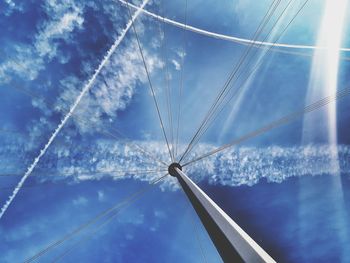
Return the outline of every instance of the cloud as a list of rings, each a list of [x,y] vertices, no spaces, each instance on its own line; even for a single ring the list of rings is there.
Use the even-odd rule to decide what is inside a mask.
[[[47,150],[66,123],[82,100],[84,96],[91,88],[98,76],[106,65],[116,49],[120,45],[121,41],[125,38],[126,34],[139,14],[141,12],[137,11],[131,18],[128,22],[126,27],[125,27],[120,35],[114,42],[112,46],[108,49],[107,53],[99,64],[94,73],[83,87],[78,93],[78,95],[74,97],[73,102],[69,107],[69,111],[65,114],[61,121],[49,138],[47,142],[41,150],[30,166],[28,166],[27,170],[21,179],[18,183],[13,192],[3,206],[0,213],[0,219],[5,212],[16,196],[19,191],[26,180],[36,167],[40,160],[45,154]],[[144,0],[142,6],[147,4],[148,0]],[[150,63],[151,69],[153,64],[154,63]],[[52,2],[56,3],[55,1]]]
[[[330,164],[333,157],[333,148],[326,145],[308,145],[310,146],[288,147],[273,146],[264,148],[246,147],[232,148],[222,153],[184,168],[185,172],[196,182],[204,181],[214,184],[232,186],[247,185],[251,186],[264,179],[270,182],[280,183],[291,177],[306,176],[329,175],[337,174],[339,170],[334,170]],[[102,180],[107,177],[116,180],[131,178],[143,181],[151,181],[165,174],[164,172],[152,173],[133,173],[133,171],[151,170],[158,169],[159,166],[149,159],[136,148],[121,142],[114,142],[107,140],[100,140],[86,148],[57,146],[51,149],[34,174],[42,181],[53,180],[66,180],[76,182],[88,180]],[[145,142],[137,141],[136,143],[146,149],[157,158],[161,159],[167,153],[163,143],[153,141]],[[350,146],[340,145],[338,148],[340,172],[347,175],[350,170],[348,161],[350,157]],[[175,189],[179,186],[174,178],[169,177],[160,184],[163,189]],[[213,149],[213,145],[199,144],[196,152],[190,158]],[[1,156],[1,160],[6,160],[7,156]]]
[[[13,8],[14,6],[15,8],[15,3],[11,0],[5,0],[5,1],[9,6]]]
[[[176,70],[180,70],[181,68],[181,66],[179,62],[174,59],[171,60],[171,61],[174,66]]]
[[[10,59],[4,60],[0,65],[0,78],[2,83],[9,83],[12,79],[13,74],[18,76],[27,80],[32,80],[36,78],[38,74],[38,72],[44,69],[44,63],[43,58],[38,57],[35,53],[35,50],[29,46],[24,44],[18,44],[14,43],[11,48],[10,54],[12,54]]]
[[[105,199],[105,195],[104,191],[101,190],[97,192],[98,196],[98,200],[101,202],[103,202]]]
[[[62,40],[72,43],[74,34],[72,34],[75,29],[82,29],[84,20],[84,10],[88,7],[96,11],[103,11],[102,18],[112,10],[116,11],[121,7],[112,2],[101,3],[74,1],[63,1],[48,0],[43,4],[43,9],[49,19],[43,21],[37,26],[38,32],[34,37],[33,45],[19,44],[14,43],[12,47],[14,56],[0,64],[0,73],[3,82],[10,82],[14,74],[26,79],[35,80],[40,72],[46,70],[46,63],[56,57],[60,63],[67,63],[71,57],[58,47]],[[108,121],[117,116],[118,111],[122,111],[129,105],[137,85],[146,81],[145,71],[141,60],[136,42],[130,40],[128,44],[122,47],[111,59],[102,72],[103,77],[99,77],[95,82],[91,92],[84,97],[76,111],[76,115],[88,121],[81,121],[77,119],[72,120],[77,126],[80,133],[90,132],[93,124],[95,129],[100,127],[103,121]],[[79,93],[84,82],[81,77],[74,74],[67,74],[58,84],[48,81],[44,84],[35,84],[35,88],[41,92],[52,86],[58,91],[57,100],[55,97],[54,107],[50,106],[53,102],[44,101],[44,99],[32,98],[32,105],[43,113],[47,119],[42,118],[38,121],[30,122],[27,128],[31,135],[32,147],[45,142],[40,140],[42,134],[53,130],[58,121],[52,122],[52,107],[56,113],[65,114]],[[152,50],[148,50],[147,46],[143,46],[144,51],[150,73],[159,68],[163,68],[163,62],[156,56]],[[137,24],[138,33],[142,36],[145,28],[141,19]],[[93,72],[93,61],[85,61],[86,67],[91,68],[88,72]],[[120,16],[113,15],[108,21],[116,22],[120,20]],[[109,23],[105,22],[101,28],[105,28]],[[109,37],[115,33],[108,31]]]
[[[7,8],[5,8],[4,13],[6,16],[10,16],[14,11],[18,11],[22,12],[23,10],[23,3],[16,3],[12,0],[7,0],[3,1],[7,4]]]
[[[76,110],[75,115],[80,117],[73,120],[81,133],[91,132],[91,126],[95,129],[101,127],[105,119],[113,119],[117,116],[118,112],[126,109],[133,97],[137,84],[141,83],[147,85],[147,81],[144,66],[140,58],[137,43],[133,41],[120,48],[116,53],[112,55],[108,64],[101,72],[100,76],[96,80],[91,92],[84,97]],[[79,79],[75,77],[69,76],[61,81],[62,89],[63,90],[55,104],[55,111],[65,112],[72,103],[79,93],[81,84]],[[144,48],[144,51],[148,69],[151,74],[156,70],[163,67],[163,62],[158,56]]]
[[[86,206],[88,204],[88,200],[84,197],[82,196],[81,196],[77,197],[78,198],[72,200],[73,205],[76,206]]]
[[[1,156],[0,160],[1,174],[10,174],[15,171],[17,172],[25,170],[26,165],[28,164],[27,160],[26,147],[25,148],[26,142],[26,138],[20,134],[10,133],[0,135],[2,140],[0,150],[0,156]]]
[[[45,7],[46,13],[51,15],[51,19],[41,24],[39,28],[39,32],[35,38],[35,42],[34,43],[35,49],[39,56],[43,56],[48,58],[50,61],[55,55],[56,57],[58,43],[54,41],[57,39],[62,39],[68,41],[73,30],[81,28],[84,21],[82,14],[82,10],[72,1],[65,1],[59,4],[55,1],[47,1]]]
[[[328,175],[336,175],[339,171],[334,169],[329,165],[332,161],[334,157],[333,148],[327,145],[308,145],[310,146],[290,147],[283,147],[275,146],[264,148],[244,147],[232,149],[202,162],[198,163],[189,169],[189,174],[199,174],[199,171],[206,173],[211,183],[216,184],[235,186],[244,185],[253,185],[257,183],[262,179],[266,179],[269,182],[281,182],[290,177],[305,176]],[[348,173],[349,165],[347,162],[350,152],[349,146],[338,146],[339,160],[341,168],[341,173]],[[211,167],[211,169],[200,168],[202,165]]]
[[[11,57],[3,61],[0,65],[0,74],[2,82],[10,82],[10,76],[14,74],[23,79],[29,80],[33,80],[38,76],[39,72],[45,68],[45,64],[53,59],[57,53],[58,44],[57,40],[62,40],[66,42],[71,41],[71,33],[76,29],[81,29],[84,21],[82,14],[82,9],[77,6],[74,1],[70,0],[71,1],[58,2],[54,0],[47,0],[43,6],[43,10],[49,19],[44,21],[37,26],[37,33],[34,35],[32,44],[12,43],[7,53],[11,54]],[[15,4],[11,1],[7,1],[11,3]],[[60,61],[65,62],[65,60]]]
[[[207,181],[212,184],[216,184],[232,186],[247,185],[251,186],[259,182],[260,180],[265,179],[269,182],[275,182],[279,183],[291,177],[305,176],[328,175],[338,174],[338,170],[334,170],[330,164],[333,159],[333,148],[326,145],[313,146],[312,145],[301,147],[282,147],[276,146],[264,148],[245,147],[235,148],[186,168],[185,171],[194,179],[200,181]],[[135,151],[130,155],[123,162],[116,165],[107,159],[97,161],[96,170],[109,168],[116,169],[122,167],[127,167],[135,169],[142,169],[136,161],[143,157],[135,158]],[[339,160],[342,173],[349,173],[350,169],[349,165],[347,161],[350,157],[350,147],[346,146],[338,146]],[[127,176],[142,180],[153,180],[156,176],[152,174],[133,175]],[[157,152],[158,144],[149,145],[142,144],[149,149],[157,156],[163,156]],[[210,150],[212,147],[203,145],[201,152]],[[165,182],[170,188],[174,187],[172,180]],[[151,170],[151,165],[147,167]],[[120,180],[120,176],[115,178]]]

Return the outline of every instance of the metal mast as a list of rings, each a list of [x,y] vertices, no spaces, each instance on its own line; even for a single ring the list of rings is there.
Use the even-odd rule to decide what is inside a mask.
[[[250,263],[255,262],[276,262],[242,229],[208,196],[183,172],[181,165],[177,163],[173,163],[168,167],[169,174],[177,178],[204,226],[224,262],[246,262]]]

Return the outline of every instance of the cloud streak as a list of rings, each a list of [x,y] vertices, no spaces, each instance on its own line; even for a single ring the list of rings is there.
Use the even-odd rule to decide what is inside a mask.
[[[252,186],[262,180],[270,182],[280,183],[291,177],[329,175],[337,175],[339,170],[330,165],[333,160],[335,148],[328,145],[306,145],[302,146],[287,147],[275,146],[258,148],[254,147],[242,147],[229,149],[219,155],[210,157],[185,168],[184,171],[195,181],[205,181],[214,185],[236,186],[245,185]],[[139,172],[135,173],[131,171],[143,171],[159,169],[154,163],[148,161],[144,155],[127,144],[108,140],[99,140],[85,149],[80,146],[68,148],[61,145],[51,149],[45,157],[47,161],[41,163],[37,170],[36,175],[39,181],[62,180],[77,182],[88,180],[102,180],[108,178],[118,180],[131,178],[143,181],[150,181],[159,177],[160,173]],[[348,161],[350,157],[350,145],[339,145],[337,151],[341,174],[349,174],[350,168]],[[138,141],[136,143],[147,149],[152,154],[160,159],[167,154],[162,142],[152,141],[145,142]],[[175,178],[169,177],[160,185],[167,189],[174,189],[178,187]],[[207,144],[199,144],[197,149],[191,157],[198,155],[203,152],[211,150],[215,146]],[[121,171],[130,171],[125,174]]]
[[[26,172],[21,179],[10,196],[1,209],[0,215],[0,219],[1,219],[23,185],[32,172],[39,162],[40,160],[54,140],[58,134],[70,118],[85,94],[89,91],[98,75],[107,63],[109,59],[120,44],[124,38],[126,34],[132,25],[132,24],[139,15],[141,11],[139,10],[135,12],[123,31],[115,41],[98,67],[95,72],[84,87],[72,106],[61,122],[51,136],[46,144],[40,152],[38,156],[34,159],[33,163],[29,166]],[[141,6],[142,9],[147,4],[149,0],[144,0]]]

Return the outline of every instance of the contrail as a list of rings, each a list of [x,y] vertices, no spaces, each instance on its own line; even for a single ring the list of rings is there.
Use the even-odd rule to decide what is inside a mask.
[[[83,89],[66,115],[51,136],[47,143],[41,151],[39,155],[35,158],[33,163],[29,166],[26,172],[23,176],[6,202],[1,209],[0,216],[0,220],[16,196],[19,191],[26,180],[30,175],[42,157],[46,152],[49,147],[54,140],[57,135],[64,126],[68,120],[71,116],[83,97],[89,90],[92,86],[96,78],[103,68],[107,63],[111,56],[124,38],[126,34],[132,25],[132,24],[139,15],[141,11],[144,7],[150,0],[144,0],[140,8],[138,7],[137,11],[133,15],[131,19],[127,24],[120,35],[115,41],[105,56],[93,75]]]
[[[151,12],[145,10],[141,7],[136,6],[123,0],[114,0],[120,2],[146,14],[147,15],[156,19],[160,21],[189,31],[214,38],[247,45],[250,44],[254,44],[254,46],[270,46],[283,48],[296,49],[307,49],[312,50],[327,49],[327,47],[308,45],[291,44],[283,43],[277,43],[261,41],[254,41],[249,39],[226,35],[213,32],[202,29],[188,25],[163,17]],[[339,48],[339,51],[350,52],[350,48]]]

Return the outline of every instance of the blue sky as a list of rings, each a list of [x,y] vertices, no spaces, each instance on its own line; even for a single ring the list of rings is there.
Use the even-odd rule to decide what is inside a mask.
[[[134,34],[130,27],[70,117],[49,146],[0,220],[0,255],[2,262],[18,262],[30,257],[81,224],[164,174],[164,167],[140,151],[140,146],[168,165],[170,160]],[[349,98],[345,97],[332,105],[237,145],[186,168],[188,175],[202,186],[212,198],[277,260],[285,262],[349,262],[349,203],[350,113]],[[0,3],[1,44],[0,55],[0,168],[0,201],[2,207],[24,174],[40,153],[80,93],[84,89],[115,41],[122,35],[130,20],[127,7],[118,0],[88,1],[77,0],[61,1],[55,0],[25,1],[5,0]],[[337,0],[333,6],[327,1],[310,0],[286,31],[280,34],[304,1],[294,0],[269,35],[269,30],[289,1],[282,0],[270,22],[258,40],[290,44],[329,47],[324,49],[291,48],[267,49],[253,48],[241,78],[234,82],[232,92],[240,90],[217,117],[186,160],[198,156],[272,122],[338,90],[346,88],[349,78],[349,51],[338,51],[350,46],[349,30],[350,8],[343,8],[347,1]],[[73,249],[61,262],[202,262],[204,253],[208,262],[220,262],[220,258],[196,215],[173,178],[166,178],[135,203],[119,212],[115,218],[85,242],[73,244],[89,233],[78,235],[47,254],[39,262],[51,261],[66,250]],[[179,133],[179,151],[184,150],[234,67],[247,46],[185,30],[170,24],[163,24],[146,14],[140,13],[134,21],[168,136],[171,141],[166,102],[167,84],[170,88],[173,121],[177,121],[179,101],[182,108]],[[146,4],[145,9],[175,21],[215,33],[247,39],[251,39],[260,21],[270,5],[271,1],[188,1],[182,0],[169,2],[153,0]],[[183,96],[179,97],[179,88],[183,82]],[[131,171],[162,170],[146,173]],[[320,237],[317,228],[325,229]]]

